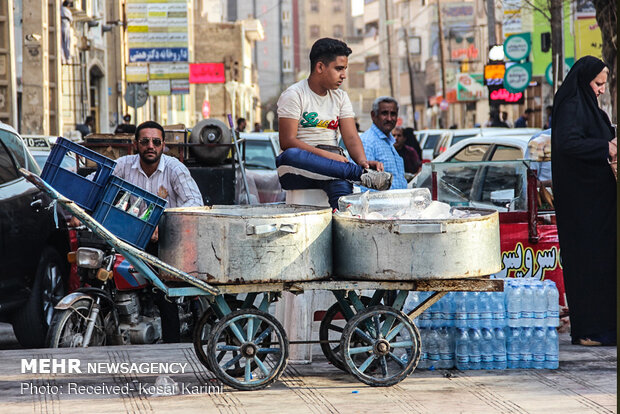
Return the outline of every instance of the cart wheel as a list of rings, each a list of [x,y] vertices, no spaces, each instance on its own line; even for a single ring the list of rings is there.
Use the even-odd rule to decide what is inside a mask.
[[[212,307],[209,306],[203,313],[199,321],[195,325],[193,333],[193,342],[195,353],[202,364],[209,369],[210,369],[209,363],[207,357],[206,349],[208,340],[211,336],[214,325],[218,322],[218,318]],[[241,308],[243,301],[236,299],[236,297],[230,297],[226,296],[226,302],[233,311]]]
[[[344,328],[346,322],[342,313],[342,308],[339,302],[335,302],[326,312],[321,322],[319,330],[319,337],[320,341],[337,340],[338,343],[321,342],[320,345],[323,353],[333,366],[348,373],[348,371],[343,360],[340,342]],[[371,302],[371,297],[363,296],[359,298],[366,307]],[[343,319],[342,321],[333,319],[339,314]],[[351,307],[354,313],[357,312],[355,308]]]
[[[193,334],[193,343],[195,352],[198,358],[203,365],[210,370],[211,370],[207,356],[207,346],[208,340],[211,336],[214,325],[219,321],[212,307],[208,307],[203,313],[202,317],[196,325]],[[238,300],[234,296],[225,298],[231,310],[239,310],[243,305],[243,300]],[[243,374],[243,368],[238,362],[236,365],[229,369],[229,373],[234,376]],[[228,335],[228,345],[239,345],[239,341],[233,336]],[[266,347],[268,344],[266,341],[265,343]],[[264,359],[264,356],[259,357]]]
[[[350,372],[362,382],[372,386],[391,386],[403,380],[414,370],[420,357],[421,339],[417,328],[404,313],[388,306],[378,305],[367,309],[354,316],[346,325],[342,335],[341,346],[345,362]]]
[[[226,384],[239,390],[255,390],[264,388],[276,380],[285,368],[288,358],[288,340],[283,327],[274,317],[267,313],[257,309],[241,309],[228,314],[214,325],[207,347],[207,356],[210,366],[216,377]],[[230,337],[236,338],[238,344],[230,345]],[[242,369],[240,373],[237,369],[231,370],[237,363]]]

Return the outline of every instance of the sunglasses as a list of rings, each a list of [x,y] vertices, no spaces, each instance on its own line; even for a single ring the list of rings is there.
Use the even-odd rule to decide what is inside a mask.
[[[162,145],[162,140],[159,138],[140,138],[142,139],[138,140],[138,143],[143,146],[147,146],[151,141],[153,144],[153,146],[158,147]]]

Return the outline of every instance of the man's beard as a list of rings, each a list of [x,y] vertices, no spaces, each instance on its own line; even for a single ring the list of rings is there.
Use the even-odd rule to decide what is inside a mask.
[[[156,158],[152,159],[148,159],[145,155],[140,154],[140,158],[143,163],[150,165],[158,163],[161,157],[161,154],[157,155],[156,153]]]

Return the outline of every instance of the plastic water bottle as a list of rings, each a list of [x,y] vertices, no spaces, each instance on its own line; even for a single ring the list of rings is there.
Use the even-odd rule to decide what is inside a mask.
[[[455,296],[454,303],[455,323],[455,327],[463,329],[467,328],[467,309],[466,302],[467,298],[465,292],[457,292]]]
[[[454,367],[454,351],[455,353],[453,336],[450,328],[443,327],[438,331],[440,338],[439,346],[440,360],[440,367],[444,369],[449,369]]]
[[[534,313],[534,293],[531,284],[528,282],[523,285],[521,305],[521,327],[533,327]]]
[[[557,332],[555,327],[549,327],[546,329],[545,344],[545,357],[544,368],[549,369],[557,369],[559,366],[559,341]]]
[[[547,304],[546,299],[545,292],[543,288],[543,284],[539,281],[537,281],[532,285],[534,292],[533,305],[534,327],[542,327],[546,325],[546,320],[545,320]]]
[[[429,310],[427,308],[419,317],[419,328],[423,329],[430,328],[431,326],[431,319]]]
[[[480,328],[480,316],[478,304],[479,298],[479,292],[468,292],[466,295],[466,299],[467,319],[469,328]]]
[[[491,293],[485,292],[479,293],[479,303],[480,325],[481,328],[493,328],[493,321],[491,305]]]
[[[441,307],[443,327],[455,327],[454,302],[454,293],[450,292],[442,298],[441,303]]]
[[[502,292],[491,292],[490,295],[490,305],[492,313],[492,326],[495,328],[503,328],[505,325],[505,306],[503,294]]]
[[[466,370],[470,369],[469,346],[469,337],[468,333],[466,329],[457,328],[455,338],[455,364],[457,369],[462,370]]]
[[[442,314],[440,301],[435,302],[428,310],[430,314],[430,327],[435,329],[441,327],[443,322],[442,319],[443,319]]]
[[[414,291],[410,291],[407,297],[403,306],[403,312],[407,314],[411,312],[416,307],[419,302],[418,296],[418,292]]]
[[[481,331],[480,349],[481,355],[481,365],[482,369],[489,370],[494,368],[493,360],[494,362],[493,344],[494,338],[493,333],[490,329],[486,328],[482,328]]]
[[[511,327],[508,331],[507,344],[506,343],[507,355],[507,367],[510,369],[514,369],[519,368],[520,352],[520,328],[515,328]]]
[[[550,327],[555,327],[559,326],[559,293],[556,286],[554,281],[549,280],[544,280],[544,289],[546,300],[546,325]]]
[[[421,328],[420,331],[421,343],[420,358],[418,364],[418,369],[426,369],[429,367],[428,356],[428,328]]]
[[[480,330],[476,328],[469,330],[469,351],[470,369],[474,370],[478,370],[482,368],[482,359],[480,347],[481,337]]]
[[[527,369],[532,368],[533,356],[532,351],[532,347],[533,329],[529,327],[521,328],[520,345],[520,351],[519,349],[520,357],[520,361],[519,367],[523,369]]]
[[[434,328],[429,330],[427,338],[427,354],[429,367],[439,368],[440,356],[439,346],[440,338],[437,329]]]
[[[508,288],[506,292],[506,305],[508,322],[508,326],[512,328],[520,327],[521,307],[522,309],[521,302],[522,289],[520,285],[516,283],[516,281],[511,280],[507,282]]]
[[[493,368],[502,370],[507,368],[506,341],[506,337],[503,328],[495,328],[493,331],[494,335],[493,346]]]
[[[532,357],[532,368],[537,369],[543,369],[545,360],[545,328],[541,327],[536,327],[534,329],[531,341]]]

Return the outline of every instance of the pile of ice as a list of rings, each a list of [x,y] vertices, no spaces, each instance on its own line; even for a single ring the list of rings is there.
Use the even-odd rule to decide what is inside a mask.
[[[341,216],[375,220],[428,220],[466,218],[481,217],[479,214],[456,209],[445,203],[437,201],[432,201],[430,191],[426,188],[418,188],[402,190],[392,190],[380,192],[368,192],[341,197],[339,201],[339,210],[335,213]]]

